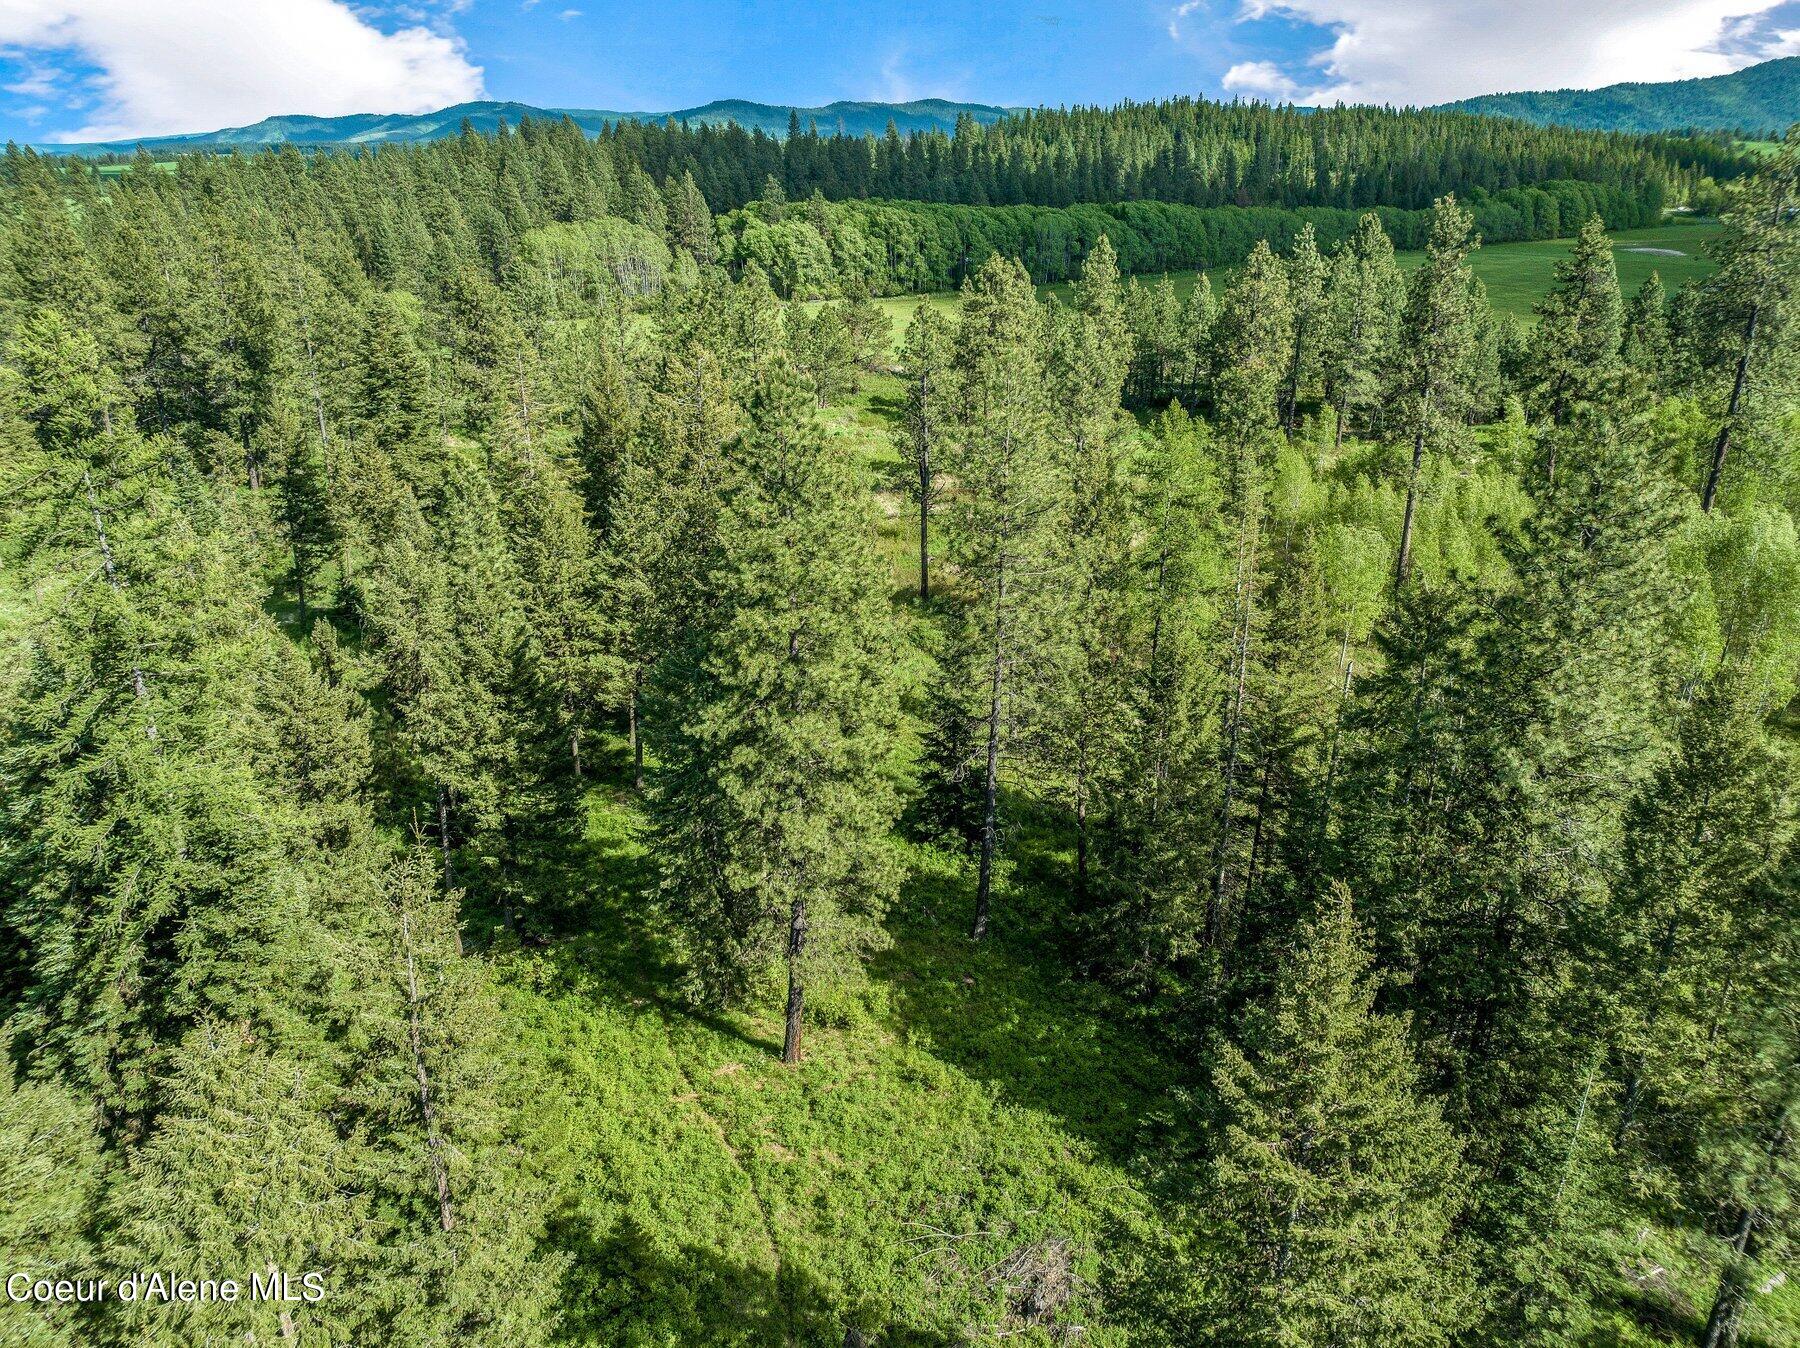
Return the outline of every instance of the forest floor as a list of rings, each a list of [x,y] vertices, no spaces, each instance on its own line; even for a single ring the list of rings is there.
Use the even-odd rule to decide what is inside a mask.
[[[1711,272],[1714,264],[1703,254],[1705,244],[1718,228],[1717,220],[1671,215],[1659,226],[1612,233],[1622,293],[1631,297],[1654,270],[1670,292]],[[1469,265],[1486,286],[1494,308],[1529,320],[1533,306],[1551,288],[1554,264],[1569,254],[1572,238],[1487,245],[1472,254]],[[896,344],[921,296],[886,297],[877,301],[893,322]],[[1196,273],[1175,273],[1170,277],[1183,300],[1194,286]],[[957,306],[955,292],[938,292],[923,298],[949,312]],[[1396,254],[1402,268],[1409,271],[1423,263],[1423,251],[1406,251]],[[1073,288],[1065,283],[1039,287],[1039,293],[1069,299]],[[1213,279],[1217,288],[1225,269]]]
[[[592,796],[588,889],[537,948],[505,956],[513,1037],[547,1092],[526,1107],[535,1124],[525,1152],[561,1194],[552,1237],[569,1255],[565,1332],[572,1342],[613,1345],[839,1345],[852,1325],[884,1345],[951,1345],[1081,1326],[1083,1343],[1168,1342],[1180,1321],[1180,1200],[1203,1148],[1175,1062],[1101,989],[1073,978],[1052,955],[1045,874],[1019,873],[987,945],[967,941],[971,891],[961,861],[902,842],[910,878],[888,924],[891,939],[861,986],[815,998],[802,1068],[780,1065],[780,993],[770,987],[751,1011],[699,1014],[669,998],[677,981],[640,898],[649,879],[640,815],[626,788],[603,788]],[[1049,859],[1042,836],[1028,855]]]

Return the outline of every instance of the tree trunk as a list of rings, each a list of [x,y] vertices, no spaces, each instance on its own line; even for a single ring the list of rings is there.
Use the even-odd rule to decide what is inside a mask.
[[[1334,444],[1334,454],[1341,453],[1344,436],[1347,411],[1348,394],[1341,394],[1336,405]]]
[[[919,573],[919,597],[922,603],[929,600],[929,549],[928,534],[930,475],[929,469],[921,467],[920,476],[919,544],[920,548]]]
[[[1004,659],[1004,606],[1006,591],[1005,559],[1002,555],[998,575],[990,695],[984,775],[984,804],[975,917],[971,934],[976,942],[984,938],[988,925],[997,829],[997,776],[1002,703]]]
[[[629,735],[633,764],[633,788],[641,794],[644,785],[643,770],[643,749],[639,716],[639,702],[643,670],[639,667],[633,670],[632,685],[628,700]]]
[[[452,860],[452,845],[450,839],[450,809],[448,788],[440,783],[436,792],[436,809],[442,861],[443,888],[447,894],[454,888]]]
[[[1738,414],[1751,366],[1760,313],[1760,304],[1753,304],[1748,315],[1728,406],[1715,442],[1702,497],[1702,513],[1709,513],[1713,507],[1728,452],[1733,425]]]
[[[1751,1204],[1740,1210],[1729,1245],[1730,1250],[1701,1341],[1701,1348],[1735,1348],[1749,1294],[1748,1279],[1758,1217],[1757,1209]]]
[[[1237,766],[1240,754],[1242,716],[1246,692],[1248,659],[1250,650],[1254,595],[1255,544],[1253,538],[1246,538],[1240,545],[1239,578],[1237,587],[1239,599],[1236,638],[1234,685],[1223,777],[1223,790],[1214,873],[1205,915],[1205,939],[1208,946],[1217,946],[1222,936],[1224,903],[1227,891]]]
[[[123,588],[117,577],[114,560],[106,532],[97,494],[89,470],[84,469],[83,479],[105,578],[109,588],[117,595],[123,595]],[[134,699],[142,703],[148,699],[147,679],[140,664],[134,661],[131,669]],[[158,737],[154,718],[146,712],[146,737],[154,743]],[[110,429],[110,417],[108,413],[108,424]]]
[[[795,899],[791,907],[787,955],[788,993],[785,1016],[785,1027],[782,1060],[784,1064],[792,1065],[800,1062],[803,1012],[803,989],[799,965],[806,929],[805,904],[803,899]]]
[[[422,1045],[421,1000],[411,936],[409,915],[403,908],[400,915],[405,959],[409,1025],[409,1047],[414,1066],[422,1120],[426,1128],[427,1151],[437,1196],[441,1227],[446,1233],[454,1230],[455,1222],[442,1140],[438,1133],[436,1117]]]
[[[1420,423],[1415,435],[1399,545],[1396,562],[1395,585],[1397,590],[1403,586],[1410,568],[1412,533],[1426,437],[1426,424],[1429,416],[1431,396],[1428,388],[1423,394],[1420,415]]]

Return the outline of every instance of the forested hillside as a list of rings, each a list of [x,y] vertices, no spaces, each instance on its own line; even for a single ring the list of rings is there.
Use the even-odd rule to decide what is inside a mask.
[[[899,103],[839,102],[817,107],[774,105],[731,99],[663,112],[632,112],[563,108],[548,109],[515,102],[467,102],[420,114],[362,114],[333,117],[286,115],[268,118],[247,126],[169,136],[47,147],[60,154],[118,158],[143,150],[160,155],[206,150],[256,149],[287,144],[337,148],[427,142],[453,137],[465,127],[487,134],[530,120],[549,121],[569,120],[591,134],[621,120],[713,126],[735,125],[747,131],[782,137],[795,127],[815,127],[822,136],[880,135],[892,123],[901,134],[933,130],[952,131],[961,115],[986,125],[1005,117],[1006,110],[995,106],[927,99]]]
[[[1678,132],[1689,130],[1778,135],[1800,117],[1800,56],[1790,56],[1759,63],[1724,75],[1656,83],[1623,83],[1590,90],[1569,89],[1486,95],[1443,106],[1443,110],[1515,118],[1537,124],[1634,133]]]
[[[890,204],[828,180],[840,142],[629,126],[592,140],[568,123],[379,152],[193,157],[109,175],[12,149],[0,174],[0,1001],[10,1072],[0,1076],[0,1266],[36,1277],[325,1275],[319,1300],[0,1304],[0,1338],[28,1344],[931,1345],[1013,1343],[1775,1348],[1800,1336],[1794,1131],[1800,1123],[1800,885],[1792,702],[1800,669],[1799,134],[1752,173],[1723,150],[1389,113],[1289,114],[1173,104],[857,146]],[[1708,279],[1621,294],[1602,215],[1653,208],[1716,172],[1728,180]],[[1531,328],[1492,312],[1469,266],[1479,219],[1580,232]],[[1120,274],[1163,226],[1232,271],[1187,293]],[[921,301],[897,345],[871,289],[962,281],[956,314]],[[816,270],[787,273],[753,241],[803,223]],[[1019,252],[1076,278],[1069,302],[1039,300]],[[1048,195],[1039,216],[979,204]],[[1426,251],[1403,275],[1393,234]]]

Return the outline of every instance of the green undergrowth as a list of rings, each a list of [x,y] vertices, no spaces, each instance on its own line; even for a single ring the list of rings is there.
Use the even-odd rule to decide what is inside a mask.
[[[972,890],[962,861],[903,842],[911,878],[865,985],[824,991],[809,1024],[803,1065],[779,1064],[779,1002],[716,1015],[675,1000],[661,938],[642,900],[650,879],[639,813],[624,792],[606,791],[592,802],[593,884],[543,946],[505,956],[510,1026],[521,1056],[544,1084],[524,1151],[561,1195],[551,1238],[571,1256],[563,1332],[570,1342],[613,1345],[840,1344],[852,1326],[880,1346],[1061,1341],[1076,1330],[1093,1345],[1178,1341],[1180,1197],[1198,1148],[1180,1089],[1182,1064],[1157,1051],[1097,988],[1075,981],[1048,957],[1027,886],[1015,887],[995,937],[978,948],[965,937]]]

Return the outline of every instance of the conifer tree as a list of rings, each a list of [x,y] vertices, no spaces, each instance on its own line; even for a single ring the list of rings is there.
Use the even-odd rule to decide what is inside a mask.
[[[1462,1177],[1455,1136],[1420,1089],[1403,1019],[1375,1012],[1367,941],[1351,913],[1347,892],[1338,885],[1299,932],[1266,1004],[1252,1010],[1236,1043],[1224,1045],[1213,1078],[1227,1119],[1212,1173],[1213,1212],[1220,1230],[1206,1253],[1220,1286],[1221,1327],[1237,1342],[1259,1345],[1445,1344],[1463,1326],[1470,1291],[1453,1232],[1461,1204]]]
[[[875,924],[895,882],[883,838],[896,810],[885,761],[897,707],[888,646],[891,638],[868,526],[853,476],[808,413],[797,377],[777,362],[754,400],[740,453],[746,471],[720,525],[720,555],[708,587],[715,614],[668,666],[669,744],[652,800],[664,870],[664,900],[677,920],[697,991],[710,1001],[739,997],[773,962],[785,963],[787,986],[783,1062],[800,1061],[806,987],[827,973],[840,977],[879,934]]]
[[[972,772],[980,783],[978,876],[973,936],[985,936],[1002,837],[1000,778],[1023,748],[1064,651],[1055,612],[1059,596],[1054,547],[1066,510],[1066,495],[1054,462],[1044,395],[1041,315],[1023,267],[995,256],[986,263],[967,290],[954,344],[956,406],[946,465],[960,484],[954,507],[951,557],[967,596],[944,677],[958,759],[949,769],[959,779]]]
[[[1705,283],[1705,323],[1726,354],[1725,395],[1701,493],[1701,509],[1709,513],[1714,507],[1734,443],[1766,439],[1771,429],[1769,418],[1779,400],[1768,396],[1786,377],[1795,306],[1800,303],[1800,229],[1793,207],[1800,196],[1800,128],[1790,130],[1778,153],[1761,170],[1738,183],[1722,220],[1725,230],[1713,249],[1720,267]]]
[[[1261,552],[1267,509],[1265,482],[1277,427],[1277,397],[1285,366],[1291,322],[1283,267],[1266,246],[1260,244],[1226,293],[1213,331],[1218,363],[1215,378],[1215,434],[1231,572],[1221,618],[1223,684],[1221,717],[1220,790],[1204,932],[1206,945],[1217,948],[1226,941],[1227,907],[1234,901],[1241,876],[1238,819],[1242,806],[1242,767],[1251,750],[1247,730],[1263,617],[1260,601],[1264,560]]]
[[[1047,368],[1053,429],[1068,485],[1068,531],[1066,542],[1072,584],[1073,641],[1067,682],[1058,690],[1061,758],[1070,783],[1076,836],[1075,889],[1078,898],[1086,897],[1095,781],[1117,754],[1128,711],[1125,656],[1131,612],[1132,522],[1126,460],[1127,444],[1119,406],[1131,359],[1115,254],[1103,235],[1084,263],[1072,313],[1053,306],[1047,317]]]
[[[1382,382],[1395,357],[1406,285],[1394,259],[1393,247],[1377,216],[1372,213],[1362,216],[1355,234],[1333,256],[1326,299],[1327,314],[1321,359],[1325,384],[1336,413],[1335,440],[1341,449],[1346,422],[1352,413],[1372,422],[1381,411]]]
[[[1664,390],[1671,374],[1672,347],[1667,294],[1659,273],[1653,271],[1628,304],[1625,312],[1622,354],[1627,365],[1641,372],[1658,391]]]
[[[920,301],[909,324],[899,360],[905,388],[901,428],[896,437],[907,467],[906,490],[918,508],[919,596],[922,603],[930,599],[931,514],[941,493],[937,470],[947,428],[952,393],[947,386],[950,363],[951,325],[929,302]]]
[[[19,1080],[10,1066],[0,1074],[0,1164],[8,1178],[8,1199],[0,1209],[0,1257],[10,1272],[25,1275],[30,1281],[100,1277],[90,1233],[102,1166],[91,1114],[68,1088],[54,1081]],[[25,1348],[75,1348],[81,1341],[76,1306],[53,1303],[38,1305],[9,1303],[0,1314],[9,1341]]]
[[[685,170],[679,179],[669,179],[665,186],[666,210],[671,241],[676,247],[684,249],[701,265],[712,265],[718,257],[713,218],[691,172]]]
[[[1326,287],[1330,271],[1318,248],[1314,229],[1310,222],[1303,225],[1284,263],[1290,310],[1291,336],[1287,373],[1282,398],[1282,427],[1291,438],[1298,423],[1298,410],[1304,388],[1313,381],[1318,368],[1326,321]]]
[[[1129,712],[1115,759],[1102,765],[1098,785],[1107,807],[1096,837],[1093,893],[1081,925],[1094,947],[1087,958],[1129,988],[1146,989],[1171,974],[1197,948],[1202,919],[1190,871],[1194,858],[1203,854],[1217,810],[1213,762],[1218,676],[1206,641],[1214,623],[1224,567],[1220,542],[1219,485],[1206,450],[1206,427],[1173,407],[1158,418],[1142,456],[1135,516],[1143,540],[1134,553],[1127,699]]]
[[[1531,392],[1531,408],[1538,417],[1556,427],[1599,410],[1613,392],[1620,369],[1623,315],[1612,246],[1600,217],[1592,215],[1583,227],[1568,258],[1556,264],[1553,287],[1534,308],[1538,318],[1533,354],[1536,375]],[[1553,437],[1544,470],[1553,479],[1556,469]]]
[[[1469,363],[1476,347],[1478,298],[1467,262],[1468,254],[1479,242],[1471,237],[1472,217],[1449,196],[1435,202],[1425,264],[1411,275],[1403,327],[1404,339],[1392,371],[1389,395],[1396,409],[1396,422],[1410,443],[1411,459],[1395,565],[1396,586],[1404,585],[1411,567],[1414,525],[1427,454],[1445,452],[1457,444],[1470,400]]]

